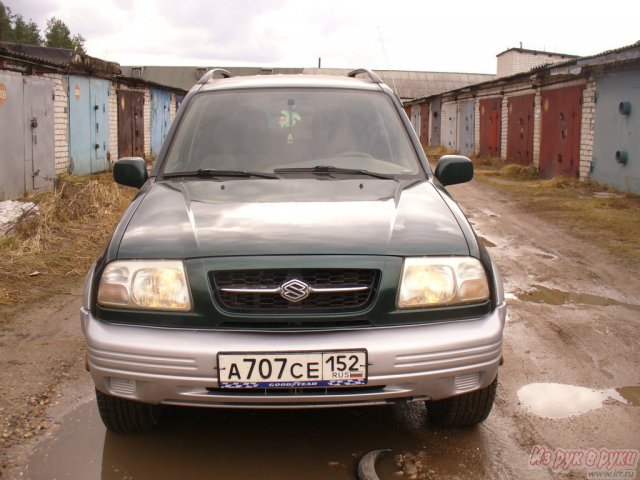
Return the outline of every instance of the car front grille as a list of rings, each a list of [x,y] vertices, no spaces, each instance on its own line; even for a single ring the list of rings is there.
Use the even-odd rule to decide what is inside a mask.
[[[289,314],[334,312],[352,312],[366,309],[372,302],[378,287],[379,271],[367,269],[261,269],[255,270],[211,271],[211,279],[215,294],[216,301],[223,310],[234,313],[258,314],[263,313],[280,313]]]

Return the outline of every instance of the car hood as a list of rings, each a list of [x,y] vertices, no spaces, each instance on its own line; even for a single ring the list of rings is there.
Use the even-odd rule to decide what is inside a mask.
[[[355,255],[469,255],[469,248],[457,220],[432,183],[428,181],[400,181],[376,179],[240,179],[221,182],[209,179],[189,179],[153,183],[133,215],[120,241],[117,258],[193,258],[219,256],[345,254]]]

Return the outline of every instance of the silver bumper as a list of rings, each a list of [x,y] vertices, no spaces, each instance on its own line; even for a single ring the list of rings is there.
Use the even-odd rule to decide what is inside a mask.
[[[501,360],[506,308],[504,303],[491,314],[478,319],[426,325],[334,331],[294,332],[236,332],[170,329],[107,324],[96,319],[84,307],[81,311],[82,325],[87,344],[88,365],[96,388],[102,392],[147,403],[236,408],[295,408],[375,405],[396,402],[446,398],[487,386],[494,380]],[[336,350],[367,349],[369,363],[368,382],[365,388],[351,389],[303,390],[277,392],[219,389],[216,362],[218,352],[229,351],[266,352]]]

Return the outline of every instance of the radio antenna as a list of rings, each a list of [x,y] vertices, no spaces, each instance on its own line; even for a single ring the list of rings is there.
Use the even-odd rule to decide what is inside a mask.
[[[391,69],[390,63],[389,60],[385,46],[380,26],[377,26],[379,37],[383,52],[384,53],[387,64],[388,70],[389,71],[393,86],[394,94],[395,92],[397,96],[397,90],[393,73]]]

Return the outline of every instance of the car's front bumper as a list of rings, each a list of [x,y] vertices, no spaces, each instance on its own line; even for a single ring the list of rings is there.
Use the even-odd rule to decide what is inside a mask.
[[[148,403],[236,408],[294,408],[373,405],[401,401],[440,399],[488,386],[494,379],[501,361],[503,332],[507,305],[503,303],[489,315],[477,319],[424,325],[330,331],[278,332],[212,331],[157,328],[109,324],[96,319],[85,307],[81,311],[82,326],[86,338],[88,366],[97,389],[105,393]],[[369,368],[367,386],[356,389],[341,387],[323,390],[286,390],[280,391],[219,389],[216,360],[218,352],[269,352],[324,351],[365,348],[368,353]]]

